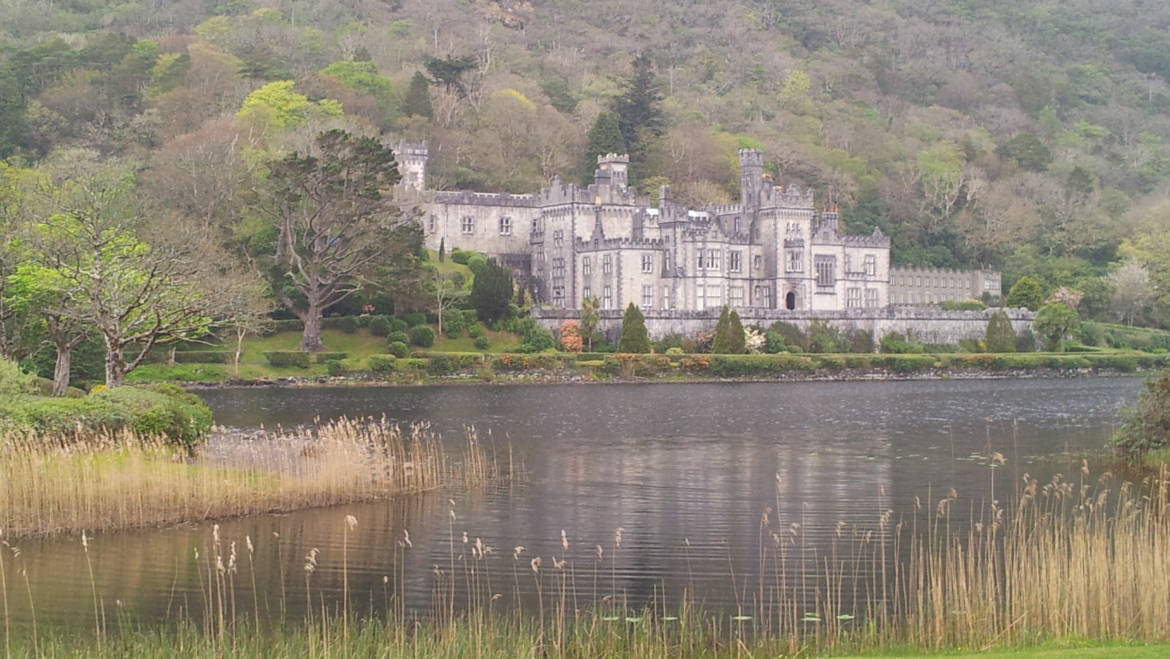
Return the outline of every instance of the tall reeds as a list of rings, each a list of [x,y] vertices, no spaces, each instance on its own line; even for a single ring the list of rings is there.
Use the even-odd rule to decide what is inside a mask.
[[[161,441],[126,434],[90,433],[67,443],[31,434],[0,435],[0,527],[10,537],[174,524],[331,505],[431,490],[447,483],[469,485],[509,475],[469,429],[466,446],[450,459],[438,437],[419,424],[404,430],[383,420],[341,420],[311,428],[236,441],[247,450],[227,457],[206,455],[192,459]]]
[[[756,545],[751,572],[738,568],[728,551],[727,581],[735,593],[735,608],[705,612],[690,571],[690,540],[678,548],[688,564],[683,597],[666,598],[664,582],[650,599],[631,605],[616,563],[636,531],[618,528],[604,547],[566,530],[538,545],[554,548],[542,557],[517,544],[511,551],[496,551],[489,540],[462,531],[452,502],[446,529],[428,539],[446,555],[447,565],[418,566],[431,572],[432,604],[425,616],[408,616],[406,583],[423,577],[406,573],[405,553],[416,550],[406,529],[397,544],[395,585],[382,581],[385,615],[357,614],[374,594],[350,585],[349,536],[362,522],[339,514],[340,556],[303,547],[305,588],[303,619],[267,620],[243,597],[237,610],[237,540],[220,537],[217,527],[198,562],[206,584],[202,606],[179,617],[163,630],[132,627],[107,635],[105,614],[95,602],[98,646],[78,627],[76,640],[42,639],[42,648],[61,656],[124,653],[187,656],[272,656],[647,657],[808,655],[891,648],[918,651],[1012,647],[1070,639],[1080,642],[1170,642],[1170,480],[1165,472],[1136,484],[1116,484],[1108,472],[1092,479],[1086,467],[1075,479],[1057,477],[1043,484],[1025,475],[1012,504],[966,502],[955,490],[904,513],[881,509],[868,524],[838,523],[828,546],[806,544],[806,521],[779,520],[773,508],[760,515],[760,527],[746,543]],[[340,575],[343,601],[326,604],[324,588],[312,579],[321,568]],[[508,592],[515,593],[513,609],[501,610],[498,601]],[[18,637],[15,652],[26,648]]]

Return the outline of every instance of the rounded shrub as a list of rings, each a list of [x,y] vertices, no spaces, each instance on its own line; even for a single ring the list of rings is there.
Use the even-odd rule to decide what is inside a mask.
[[[403,330],[399,331],[392,331],[387,336],[387,342],[390,343],[396,342],[409,343],[409,338],[407,333]]]
[[[389,333],[398,332],[405,332],[408,327],[406,321],[401,318],[395,317],[391,317],[389,320]]]
[[[403,358],[407,357],[410,351],[408,346],[405,342],[395,341],[388,344],[387,349],[388,354],[393,355],[398,358]]]
[[[435,338],[434,330],[428,326],[419,324],[411,328],[409,335],[411,344],[417,346],[427,348],[433,346]]]
[[[488,350],[490,346],[490,342],[486,336],[481,335],[474,338],[474,345],[476,349],[481,350]]]
[[[339,360],[329,360],[325,362],[326,371],[329,376],[334,377],[344,375],[345,369],[341,361]]]
[[[371,335],[379,337],[387,337],[391,331],[391,325],[389,317],[381,315],[371,317],[368,323],[368,328]]]

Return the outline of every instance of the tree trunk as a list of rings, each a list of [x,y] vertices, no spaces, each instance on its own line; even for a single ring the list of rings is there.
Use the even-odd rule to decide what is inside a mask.
[[[237,326],[236,335],[237,339],[233,362],[233,368],[235,377],[239,377],[239,370],[242,353],[242,344],[247,331]]]
[[[322,350],[323,346],[320,334],[321,332],[321,325],[322,311],[318,302],[310,298],[307,310],[303,318],[304,328],[302,338],[300,342],[299,349],[303,351],[312,352],[316,352]]]
[[[71,367],[72,347],[64,347],[58,346],[56,353],[56,359],[54,371],[53,387],[52,392],[54,396],[63,396],[67,391],[70,381]]]
[[[107,347],[105,359],[105,366],[106,386],[109,388],[114,388],[122,385],[125,377],[125,366],[122,348],[113,348]]]

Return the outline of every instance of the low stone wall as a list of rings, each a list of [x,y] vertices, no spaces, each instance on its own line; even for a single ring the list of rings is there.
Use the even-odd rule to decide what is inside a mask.
[[[877,309],[857,309],[841,311],[795,311],[747,308],[737,310],[745,326],[755,325],[766,327],[777,321],[787,322],[806,330],[813,321],[823,321],[843,331],[866,330],[877,340],[888,333],[897,332],[922,343],[935,344],[955,344],[964,339],[979,340],[984,339],[989,318],[997,309],[978,311],[944,311],[934,307],[891,306]],[[691,336],[713,329],[720,313],[716,310],[696,311],[654,311],[645,312],[647,330],[653,339],[675,334]],[[556,331],[565,319],[580,319],[580,311],[536,309],[532,314],[543,326]],[[608,337],[615,338],[620,332],[623,310],[602,310],[598,329]],[[1004,309],[1018,334],[1029,328],[1036,314],[1026,309]]]

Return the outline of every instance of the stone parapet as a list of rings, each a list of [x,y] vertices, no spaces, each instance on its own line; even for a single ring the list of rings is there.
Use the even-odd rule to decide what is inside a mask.
[[[766,327],[776,322],[787,322],[806,330],[813,321],[820,321],[844,331],[868,331],[876,340],[889,333],[897,332],[924,343],[939,344],[955,344],[962,340],[983,340],[990,316],[1001,309],[990,309],[979,311],[946,311],[931,307],[898,306],[892,307],[852,309],[833,311],[811,311],[752,308],[736,309],[743,324]],[[647,329],[653,339],[675,334],[691,336],[713,329],[719,317],[719,310],[686,311],[676,310],[652,310],[644,312]],[[535,309],[532,315],[543,325],[555,331],[564,320],[581,318],[578,310]],[[619,334],[624,309],[599,310],[599,329],[608,336]],[[1035,314],[1027,309],[1003,309],[1018,334],[1031,327]]]

